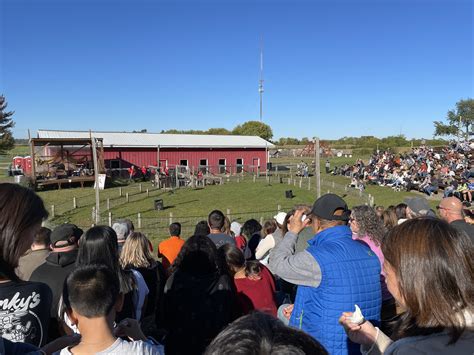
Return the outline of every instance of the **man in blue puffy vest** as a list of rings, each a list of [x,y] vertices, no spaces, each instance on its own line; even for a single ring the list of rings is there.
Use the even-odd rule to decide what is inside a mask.
[[[347,225],[350,215],[350,211],[343,199],[334,194],[326,194],[316,200],[310,213],[306,216],[303,209],[297,210],[290,220],[288,230],[283,239],[272,251],[269,262],[270,269],[281,278],[298,286],[296,297],[289,321],[290,326],[301,329],[311,335],[323,345],[330,354],[360,354],[359,346],[349,341],[343,329],[338,323],[339,316],[347,309],[353,309],[357,303],[366,319],[378,323],[380,319],[381,299],[380,276],[380,263],[376,255],[364,244],[352,239],[352,233]],[[315,236],[309,240],[307,249],[302,252],[294,252],[298,235],[305,227],[311,225]]]

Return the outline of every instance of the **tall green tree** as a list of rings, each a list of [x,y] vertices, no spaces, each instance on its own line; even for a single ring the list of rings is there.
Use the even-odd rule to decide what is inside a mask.
[[[273,137],[273,133],[271,127],[263,122],[255,121],[248,121],[240,125],[236,126],[231,133],[235,135],[259,136],[264,139],[269,140]]]
[[[4,96],[0,94],[0,154],[3,154],[14,147],[14,139],[11,130],[14,126],[14,122],[11,118],[15,112],[6,110],[8,106]]]
[[[439,121],[434,121],[435,127],[435,136],[463,135],[468,140],[470,132],[474,123],[474,99],[464,99],[466,100],[461,100],[456,103],[456,108],[448,111],[446,119],[448,119],[446,123]]]

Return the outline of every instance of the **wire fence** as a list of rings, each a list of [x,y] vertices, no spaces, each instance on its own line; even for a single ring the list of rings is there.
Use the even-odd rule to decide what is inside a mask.
[[[159,200],[164,194],[174,189],[160,189],[153,186],[148,182],[144,182],[111,189],[105,189],[100,192],[100,207],[99,224],[111,226],[115,220],[122,218],[129,218],[134,224],[136,229],[143,232],[152,239],[161,239],[167,236],[169,224],[176,222],[182,223],[182,236],[189,236],[193,234],[195,226],[199,221],[207,220],[207,215],[185,215],[169,213],[165,216],[151,216],[145,211],[134,214],[127,212],[117,212],[118,208],[128,204],[148,199]],[[222,177],[215,183],[222,184],[237,184],[243,182],[252,182],[256,184],[283,184],[290,190],[294,188],[308,190],[316,198],[317,191],[314,177],[308,177],[296,176],[293,169],[293,174],[282,172],[277,174],[275,170],[265,174],[242,174]],[[49,206],[52,226],[58,217],[63,217],[79,208],[90,209],[90,213],[77,225],[86,230],[95,224],[95,195],[93,190],[87,189],[76,189],[70,195],[64,196],[53,205]],[[373,197],[363,191],[348,186],[329,179],[321,178],[321,195],[330,192],[342,196],[352,205],[373,204]],[[293,206],[290,199],[283,205],[275,204],[274,208],[267,208],[263,210],[256,209],[251,211],[228,209],[223,211],[231,221],[235,220],[242,224],[249,219],[254,218],[262,224],[266,220],[270,219],[280,211],[288,212]]]

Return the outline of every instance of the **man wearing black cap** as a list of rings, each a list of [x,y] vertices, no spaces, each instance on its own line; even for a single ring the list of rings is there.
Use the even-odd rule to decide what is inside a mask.
[[[39,281],[45,283],[51,288],[53,296],[51,311],[51,319],[49,335],[51,339],[59,335],[57,327],[58,305],[63,289],[63,284],[65,279],[74,269],[78,251],[78,241],[84,231],[75,225],[66,223],[59,226],[54,229],[51,234],[51,252],[44,263],[34,270],[29,281]]]
[[[302,210],[297,210],[290,220],[287,232],[282,241],[273,249],[269,262],[270,269],[277,275],[287,281],[298,285],[296,299],[289,320],[289,324],[306,332],[323,344],[330,354],[359,354],[359,346],[349,341],[338,321],[340,315],[348,309],[353,309],[356,304],[360,307],[365,318],[380,321],[381,298],[380,277],[380,263],[377,257],[366,245],[353,240],[351,230],[346,224],[350,217],[350,211],[342,198],[333,194],[327,194],[316,200],[309,215],[305,216]],[[302,252],[294,252],[299,233],[307,226],[311,226],[315,235],[308,243],[307,249]],[[287,315],[292,307],[283,312]]]

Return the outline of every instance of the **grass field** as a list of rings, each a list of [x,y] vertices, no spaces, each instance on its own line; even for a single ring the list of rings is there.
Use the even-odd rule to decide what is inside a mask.
[[[294,185],[282,184],[275,180],[269,185],[263,177],[254,183],[252,178],[247,178],[238,182],[234,181],[220,185],[214,185],[199,189],[182,189],[171,191],[154,190],[149,183],[143,183],[141,193],[138,182],[122,188],[115,187],[101,191],[101,224],[109,224],[109,211],[112,221],[118,218],[130,218],[134,223],[136,228],[141,230],[156,242],[167,237],[167,228],[170,222],[177,221],[183,225],[183,235],[187,236],[191,235],[197,222],[206,218],[209,212],[214,209],[219,209],[230,216],[231,220],[237,220],[242,223],[248,219],[253,218],[262,221],[271,218],[279,209],[287,211],[297,204],[312,204],[316,198],[315,188],[308,189],[303,180],[303,187],[299,189],[299,184]],[[49,220],[51,227],[64,222],[72,222],[86,229],[92,225],[92,209],[95,204],[93,188],[73,188],[68,189],[39,192],[47,207],[51,212],[51,205],[55,205],[55,217]],[[369,193],[374,195],[376,204],[382,204],[386,206],[402,202],[404,198],[414,196],[414,193],[395,192],[387,188],[374,186],[368,188]],[[339,185],[333,190],[330,185],[328,189],[333,192],[343,195],[350,207],[363,203],[357,192],[353,190],[346,191],[338,189]],[[154,199],[163,199],[165,209],[161,211],[154,210]],[[285,191],[290,189],[295,196],[292,200],[285,197]],[[76,197],[78,209],[73,209],[73,197]],[[109,210],[107,210],[107,199],[109,199]],[[129,202],[125,199],[128,192]],[[329,192],[323,188],[322,193]],[[434,207],[437,201],[432,201]],[[148,196],[145,189],[149,189]],[[120,188],[123,193],[120,197]],[[345,183],[348,181],[341,177]]]
[[[127,186],[109,188],[100,192],[101,208],[101,224],[108,224],[110,212],[112,221],[118,218],[130,218],[134,223],[136,228],[141,230],[156,242],[167,237],[167,227],[171,221],[179,221],[183,226],[183,236],[191,235],[197,222],[206,218],[209,212],[214,209],[219,209],[226,213],[230,212],[230,217],[243,223],[246,219],[253,218],[261,221],[272,217],[277,212],[279,207],[285,212],[297,204],[312,204],[316,197],[315,180],[312,176],[308,191],[308,179],[293,178],[288,186],[285,171],[278,174],[284,177],[283,182],[274,173],[269,182],[262,176],[254,182],[252,177],[239,178],[235,177],[221,185],[213,185],[198,189],[189,188],[170,191],[157,190],[148,182],[131,184]],[[93,225],[92,209],[95,204],[94,189],[90,188],[77,188],[43,191],[38,192],[44,201],[50,213],[54,204],[54,218],[51,214],[48,224],[52,227],[64,222],[74,223],[86,229]],[[333,192],[343,196],[350,206],[366,203],[367,199],[365,194],[361,197],[355,189],[345,189],[350,179],[340,176],[325,175],[324,170],[325,159],[321,159],[321,193]],[[369,185],[364,193],[373,195],[376,205],[396,205],[406,198],[418,195],[417,193],[395,192],[391,188]],[[302,160],[311,165],[312,158],[280,158],[272,160],[273,165],[297,164]],[[357,158],[341,158],[330,158],[331,168],[347,163],[352,165]],[[154,210],[155,199],[163,199],[165,208],[162,212]],[[9,156],[27,154],[26,147],[21,146],[10,152]],[[292,200],[285,198],[285,190],[292,190],[295,196]],[[76,198],[77,208],[73,209],[73,197]],[[433,207],[437,204],[436,197],[431,202]],[[1,181],[10,181],[13,179],[3,177]],[[126,197],[127,193],[129,197],[128,203]],[[293,167],[292,174],[296,173]],[[300,179],[302,184],[300,189]]]

